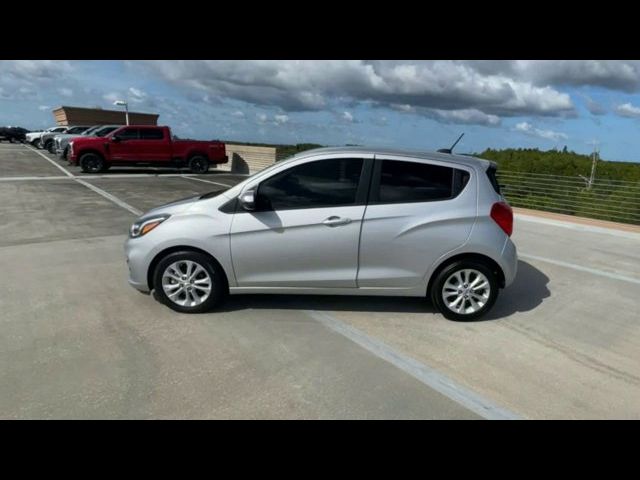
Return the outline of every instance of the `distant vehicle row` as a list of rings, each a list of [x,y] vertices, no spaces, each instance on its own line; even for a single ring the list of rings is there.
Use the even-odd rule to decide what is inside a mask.
[[[180,168],[188,167],[192,173],[206,173],[212,164],[228,163],[224,142],[217,141],[182,140],[172,135],[170,128],[165,126],[129,125],[98,125],[96,126],[82,126],[52,127],[43,131],[26,133],[23,140],[38,148],[43,148],[74,165],[80,166],[83,171],[89,173],[97,173],[105,171],[112,166],[160,166]]]

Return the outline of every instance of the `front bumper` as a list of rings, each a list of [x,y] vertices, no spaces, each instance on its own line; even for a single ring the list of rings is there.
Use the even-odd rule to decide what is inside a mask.
[[[141,243],[142,238],[135,239],[127,238],[124,245],[126,264],[127,262],[129,276],[128,281],[132,287],[142,292],[147,293],[150,291],[147,278],[147,274],[150,262],[148,258],[149,250],[148,245],[144,246]]]

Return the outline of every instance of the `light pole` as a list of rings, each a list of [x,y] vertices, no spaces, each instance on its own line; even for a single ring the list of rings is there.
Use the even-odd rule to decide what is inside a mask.
[[[114,102],[114,105],[120,106],[124,106],[125,108],[126,121],[126,125],[130,125],[129,124],[128,103],[126,101],[118,100]]]

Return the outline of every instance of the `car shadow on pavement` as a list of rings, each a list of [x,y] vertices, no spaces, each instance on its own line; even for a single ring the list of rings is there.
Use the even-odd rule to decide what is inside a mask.
[[[546,274],[530,264],[519,259],[518,266],[518,271],[514,282],[508,287],[501,291],[496,303],[491,311],[478,321],[497,320],[519,312],[527,312],[533,310],[537,307],[547,298],[552,295],[548,287],[549,279]]]
[[[228,297],[221,309],[223,311],[235,311],[247,309],[280,309],[368,312],[417,313],[437,313],[430,301],[424,298],[406,297],[344,296],[302,295],[240,295]],[[498,320],[517,312],[525,312],[535,309],[546,298],[550,296],[550,292],[547,286],[549,279],[544,273],[526,262],[519,261],[517,276],[513,284],[506,289],[501,291],[497,301],[492,310],[484,317],[476,321]]]

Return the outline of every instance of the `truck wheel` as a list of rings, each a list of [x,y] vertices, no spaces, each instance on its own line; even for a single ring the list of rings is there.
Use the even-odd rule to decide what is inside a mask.
[[[48,153],[54,154],[55,152],[55,142],[53,141],[48,141],[46,149],[50,152]]]
[[[191,172],[197,174],[202,174],[206,173],[209,169],[209,163],[208,159],[202,156],[193,156],[189,161],[188,165]]]
[[[33,141],[32,144],[34,147],[39,149],[40,147],[40,141],[41,140],[37,139]]]
[[[68,155],[69,147],[65,147],[65,148],[62,154],[61,158],[65,160],[68,160]]]
[[[97,173],[101,172],[105,168],[105,164],[104,159],[100,156],[94,153],[86,153],[81,156],[79,163],[81,168],[83,172],[88,173]]]

